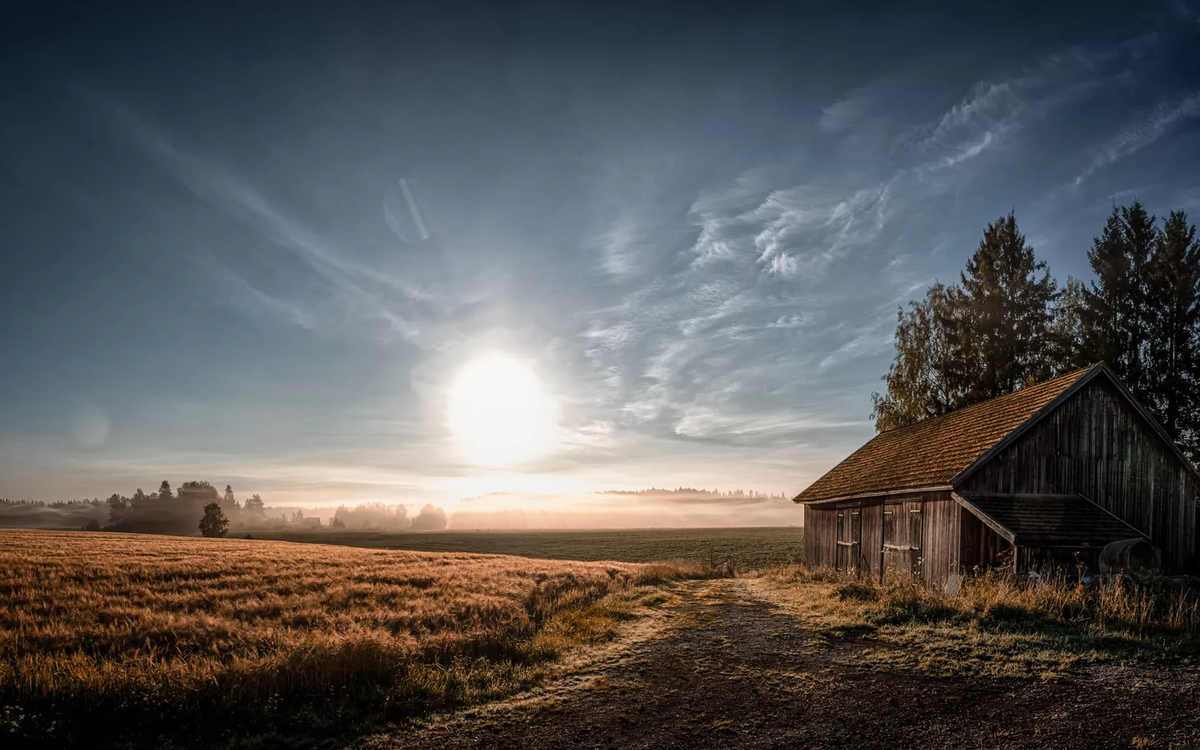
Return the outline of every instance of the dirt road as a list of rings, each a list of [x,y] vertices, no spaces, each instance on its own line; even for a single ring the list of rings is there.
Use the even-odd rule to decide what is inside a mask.
[[[855,666],[856,642],[826,643],[813,638],[796,619],[758,597],[753,580],[737,579],[688,583],[680,589],[680,602],[656,616],[640,632],[574,675],[532,695],[478,709],[435,718],[395,733],[369,738],[364,748],[708,748],[855,747],[859,748],[982,747],[1200,747],[1200,682],[1195,669],[1112,665],[1086,670],[1060,680],[943,677]]]

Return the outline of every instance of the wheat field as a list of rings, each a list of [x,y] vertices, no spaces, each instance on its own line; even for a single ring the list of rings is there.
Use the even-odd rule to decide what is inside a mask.
[[[113,738],[235,733],[251,725],[272,730],[302,711],[306,723],[331,730],[369,705],[388,715],[501,694],[530,680],[530,665],[549,659],[572,642],[603,635],[605,611],[596,601],[685,573],[675,566],[535,560],[490,555],[407,552],[262,541],[69,532],[0,531],[0,735],[71,742],[107,731]],[[559,614],[574,613],[566,630]]]

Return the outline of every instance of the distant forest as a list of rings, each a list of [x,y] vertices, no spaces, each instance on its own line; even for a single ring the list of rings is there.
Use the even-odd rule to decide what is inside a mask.
[[[957,284],[934,283],[922,298],[899,310],[895,341],[895,358],[885,377],[886,391],[873,394],[873,418],[879,432],[908,425],[1101,361],[1107,362],[1194,462],[1200,454],[1200,246],[1184,211],[1173,211],[1161,221],[1137,201],[1128,206],[1116,206],[1086,253],[1094,278],[1084,281],[1070,278],[1061,287],[1025,240],[1012,213],[987,226],[977,250],[970,256]]]
[[[786,493],[772,494],[763,493],[750,490],[737,490],[725,491],[701,489],[686,487],[679,487],[675,489],[653,488],[638,490],[615,490],[599,491],[591,494],[640,496],[681,496],[705,498],[756,499],[776,499],[785,500],[790,499]]]
[[[91,499],[51,502],[0,499],[0,527],[62,528],[185,535],[223,536],[232,532],[242,533],[258,530],[319,529],[355,529],[389,531],[428,531],[446,529],[448,517],[442,508],[426,504],[410,519],[405,505],[367,504],[350,507],[341,504],[326,522],[315,516],[305,516],[303,509],[271,508],[258,493],[240,501],[228,483],[222,493],[207,481],[184,481],[175,492],[168,481],[163,480],[156,492],[148,493],[139,488],[130,497],[114,493],[105,500]]]

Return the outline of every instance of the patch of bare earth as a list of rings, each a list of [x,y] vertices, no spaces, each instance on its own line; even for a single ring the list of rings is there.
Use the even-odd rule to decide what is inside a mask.
[[[437,716],[364,740],[362,748],[684,748],[849,747],[872,748],[945,747],[1077,747],[1082,748],[1185,747],[1200,743],[1200,677],[1194,667],[1110,663],[1079,666],[1050,681],[1031,673],[1028,677],[940,676],[854,659],[855,651],[881,645],[852,635],[840,640],[814,636],[800,619],[769,602],[752,579],[692,581],[675,587],[678,598],[635,627],[634,636],[593,652],[563,672],[572,674],[533,694],[471,710]]]

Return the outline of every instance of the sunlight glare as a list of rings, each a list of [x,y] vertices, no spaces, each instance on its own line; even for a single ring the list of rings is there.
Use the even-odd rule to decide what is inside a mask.
[[[471,361],[458,372],[449,390],[448,424],[462,457],[473,463],[492,465],[510,465],[542,455],[553,447],[555,432],[553,404],[533,371],[511,357],[500,354],[490,354]]]

